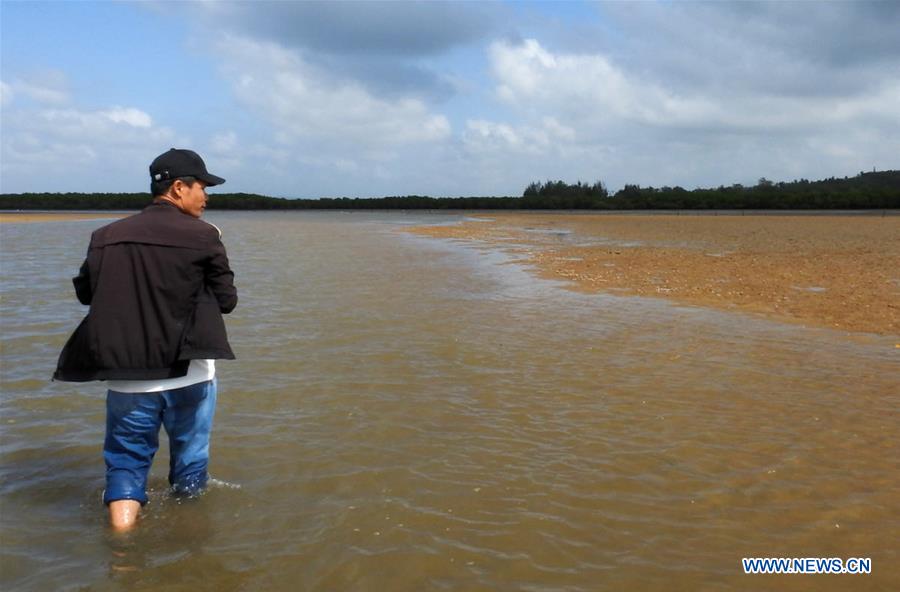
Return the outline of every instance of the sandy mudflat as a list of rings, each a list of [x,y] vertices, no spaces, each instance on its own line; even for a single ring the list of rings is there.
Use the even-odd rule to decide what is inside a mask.
[[[0,223],[31,223],[95,219],[111,219],[122,218],[130,214],[108,213],[78,213],[56,212],[51,213],[47,212],[2,212],[0,215]]]
[[[591,292],[606,292],[666,298],[689,304],[759,313],[784,320],[845,330],[900,335],[900,216],[769,216],[540,214],[503,214],[477,215],[478,219],[451,226],[425,226],[409,229],[420,235],[477,241],[504,246],[543,276],[571,281],[574,288]]]

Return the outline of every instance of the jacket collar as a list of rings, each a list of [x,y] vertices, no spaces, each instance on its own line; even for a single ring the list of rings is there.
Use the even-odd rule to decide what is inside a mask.
[[[176,212],[182,214],[183,212],[174,204],[168,201],[164,200],[160,200],[154,201],[152,203],[145,207],[143,211],[155,211]]]

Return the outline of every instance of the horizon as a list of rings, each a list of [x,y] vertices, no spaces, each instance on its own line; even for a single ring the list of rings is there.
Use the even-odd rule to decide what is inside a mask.
[[[900,144],[900,39],[895,33],[900,3],[872,2],[784,3],[512,3],[107,3],[2,2],[0,36],[0,192],[146,193],[149,161],[172,146],[197,149],[212,172],[228,179],[218,191],[309,199],[328,197],[372,198],[408,195],[440,197],[517,196],[533,181],[601,182],[613,193],[626,185],[697,188],[822,179],[897,169]]]
[[[252,195],[266,198],[292,200],[330,200],[347,199],[372,200],[396,198],[419,197],[438,199],[511,198],[521,198],[524,191],[514,195],[492,195],[480,194],[445,196],[441,196],[425,194],[398,194],[357,197],[343,195],[293,196],[260,194],[262,193],[239,191],[216,191],[215,187],[222,187],[219,185],[207,190],[210,198],[227,195]],[[642,189],[652,189],[659,190],[680,188],[689,192],[696,191],[706,191],[739,186],[744,189],[756,187],[763,180],[776,186],[783,184],[787,185],[804,181],[811,183],[815,183],[833,180],[847,180],[870,174],[883,173],[900,173],[900,169],[873,170],[871,171],[860,171],[854,175],[838,176],[834,175],[819,179],[809,179],[803,178],[787,181],[762,178],[756,183],[747,185],[739,183],[701,186],[687,188],[675,185],[662,185],[656,186],[627,183],[614,190],[603,184],[610,197],[623,190],[626,186],[635,185]],[[28,191],[24,192],[0,192],[0,196],[38,194],[115,194],[130,195],[149,194],[149,191],[103,191],[87,192],[65,191],[45,192]],[[541,183],[551,183],[561,181],[553,178],[534,182]],[[592,183],[581,180],[576,180],[570,184],[580,183],[589,185]]]

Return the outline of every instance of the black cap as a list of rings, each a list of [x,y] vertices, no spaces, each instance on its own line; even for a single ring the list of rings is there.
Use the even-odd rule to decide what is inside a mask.
[[[209,186],[218,185],[224,183],[225,179],[208,173],[203,159],[195,152],[190,150],[173,148],[155,158],[149,168],[151,181],[161,181],[189,176],[205,182]]]

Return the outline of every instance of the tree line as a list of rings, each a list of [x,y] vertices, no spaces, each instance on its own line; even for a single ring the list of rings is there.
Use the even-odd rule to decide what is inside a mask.
[[[469,210],[488,209],[506,210],[529,209],[629,210],[786,209],[900,209],[900,171],[872,171],[852,177],[832,178],[816,181],[801,180],[775,183],[762,177],[755,186],[734,185],[688,190],[681,187],[643,187],[630,183],[611,195],[602,182],[569,184],[562,181],[533,182],[527,186],[521,197],[434,197],[416,195],[375,198],[346,198],[292,199],[244,193],[213,193],[207,208],[225,210],[304,210],[429,209],[438,210],[461,209]],[[151,199],[149,193],[23,193],[19,194],[0,194],[0,210],[134,210],[143,208]]]

